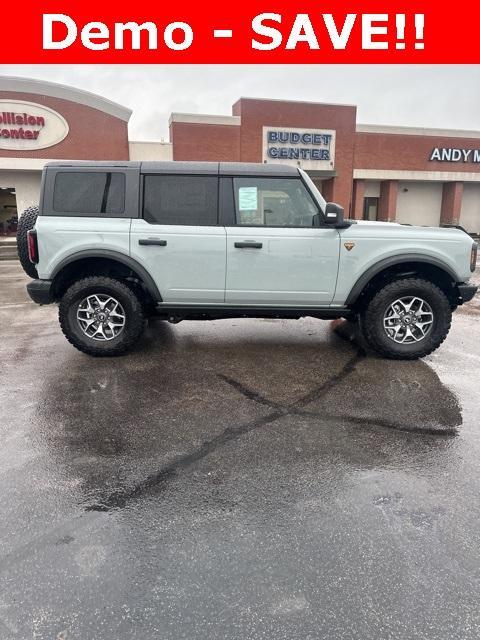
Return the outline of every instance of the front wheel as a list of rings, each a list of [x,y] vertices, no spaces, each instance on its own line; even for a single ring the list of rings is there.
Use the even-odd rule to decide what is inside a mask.
[[[124,283],[108,277],[98,276],[85,278],[74,283],[66,292],[60,301],[59,312],[59,319],[62,330],[68,341],[79,350],[93,356],[117,356],[127,351],[138,339],[143,331],[145,322],[142,304],[134,292]]]
[[[449,331],[451,323],[451,310],[449,301],[443,291],[431,282],[420,278],[403,278],[387,284],[370,299],[361,315],[361,327],[367,343],[376,351],[387,358],[412,360],[426,356],[438,348],[445,339]]]

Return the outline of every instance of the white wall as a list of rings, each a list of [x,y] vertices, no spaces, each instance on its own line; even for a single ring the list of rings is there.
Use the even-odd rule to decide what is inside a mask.
[[[440,222],[442,195],[442,191],[443,187],[442,183],[422,182],[404,182],[400,181],[398,187],[398,194],[396,220],[397,222],[415,225],[430,226],[439,226]]]
[[[3,171],[0,171],[0,187],[5,188],[13,187],[15,191],[18,212],[19,218],[24,209],[32,205],[38,205],[39,201],[41,180],[41,172]]]
[[[129,150],[130,160],[135,161],[171,161],[173,158],[173,148],[171,143],[161,142],[129,142]]]
[[[464,187],[461,211],[459,224],[465,228],[469,232],[473,232],[480,233],[480,184],[464,183]]]

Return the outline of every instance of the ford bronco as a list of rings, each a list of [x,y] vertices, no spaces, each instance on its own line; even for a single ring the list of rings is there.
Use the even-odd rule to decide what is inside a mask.
[[[308,175],[294,166],[221,163],[154,162],[53,162],[44,167],[39,207],[30,207],[19,220],[18,253],[24,269],[33,280],[26,286],[31,299],[40,304],[59,303],[59,322],[66,337],[77,349],[94,356],[120,355],[132,346],[142,333],[147,318],[154,314],[171,322],[242,317],[300,318],[308,315],[320,319],[343,318],[356,322],[369,345],[384,357],[410,360],[429,354],[443,342],[450,328],[452,311],[474,297],[477,288],[467,282],[476,265],[477,246],[461,228],[434,228],[344,219],[342,207],[325,201]]]

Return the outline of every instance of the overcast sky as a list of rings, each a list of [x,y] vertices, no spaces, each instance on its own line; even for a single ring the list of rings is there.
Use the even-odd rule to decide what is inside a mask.
[[[240,96],[354,104],[358,105],[358,122],[365,124],[386,124],[480,130],[480,65],[419,66],[415,65],[317,65],[179,65],[175,66],[145,65],[0,65],[0,74],[23,76],[63,83],[96,93],[132,109],[133,113],[130,123],[130,140],[153,140],[168,139],[168,119],[171,112],[185,112],[230,115],[232,105]]]

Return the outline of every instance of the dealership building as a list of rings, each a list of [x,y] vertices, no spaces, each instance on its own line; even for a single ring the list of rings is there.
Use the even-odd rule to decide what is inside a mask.
[[[326,199],[340,203],[352,218],[425,225],[460,224],[471,233],[480,233],[480,132],[358,124],[355,106],[262,99],[241,98],[233,106],[231,115],[206,115],[173,113],[170,118],[170,142],[138,142],[129,140],[128,127],[131,111],[98,95],[58,84],[21,78],[0,77],[0,233],[14,232],[15,219],[26,207],[38,202],[42,167],[51,160],[163,160],[228,161],[294,164],[306,170],[319,187]]]

